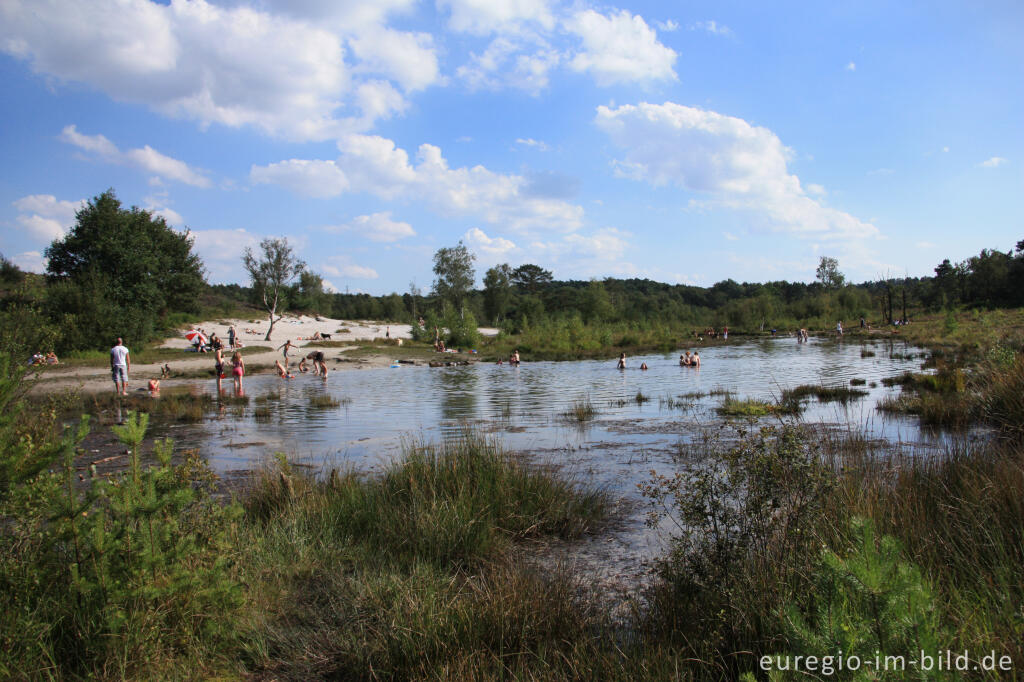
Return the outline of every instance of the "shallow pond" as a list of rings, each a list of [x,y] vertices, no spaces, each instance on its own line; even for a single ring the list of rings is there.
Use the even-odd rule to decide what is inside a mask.
[[[783,390],[806,384],[849,387],[851,378],[865,379],[867,395],[845,404],[806,399],[805,422],[860,429],[869,436],[928,448],[941,446],[945,436],[919,429],[916,418],[886,417],[874,409],[878,401],[901,390],[883,386],[880,380],[920,369],[925,354],[902,344],[848,342],[822,338],[798,345],[794,338],[776,338],[701,349],[702,369],[679,367],[679,351],[628,357],[626,370],[616,370],[616,360],[523,363],[519,366],[484,364],[438,368],[404,365],[397,368],[332,372],[326,383],[308,373],[287,381],[270,374],[245,378],[248,406],[224,406],[203,423],[159,428],[182,446],[199,448],[215,470],[225,473],[248,471],[277,452],[317,467],[373,471],[411,442],[435,442],[462,433],[467,426],[495,436],[505,447],[563,468],[588,483],[605,487],[622,508],[617,529],[571,549],[570,560],[587,564],[611,586],[632,583],[643,562],[660,553],[660,540],[644,526],[644,508],[636,487],[656,472],[669,475],[681,465],[676,457],[679,445],[724,420],[717,411],[727,390],[736,398],[778,399]],[[589,402],[596,414],[584,423],[566,416],[576,402]],[[311,401],[329,396],[341,405],[317,408]],[[215,391],[213,381],[200,385],[200,390]]]
[[[921,432],[915,419],[884,417],[874,409],[877,401],[900,390],[881,386],[881,379],[920,369],[923,354],[912,348],[884,343],[863,344],[821,339],[800,345],[788,337],[703,349],[701,370],[678,366],[679,351],[630,357],[625,370],[616,370],[615,359],[565,362],[525,362],[519,366],[484,364],[439,368],[404,365],[398,368],[332,372],[327,383],[308,373],[287,381],[271,374],[245,378],[246,394],[255,399],[245,408],[228,408],[202,424],[171,427],[168,432],[183,446],[199,447],[214,468],[222,472],[248,468],[275,452],[327,466],[368,469],[400,451],[404,443],[436,441],[461,432],[467,425],[496,434],[510,449],[539,452],[600,448],[627,449],[634,454],[675,444],[699,427],[720,420],[717,411],[726,390],[735,397],[774,400],[786,389],[805,384],[848,387],[851,378],[865,379],[868,395],[844,405],[807,399],[803,421],[858,426],[872,437],[904,442],[934,442],[942,436]],[[565,414],[578,402],[588,402],[596,410],[593,418],[582,424]],[[314,398],[330,396],[342,404],[325,408],[312,405]],[[214,390],[212,381],[200,390]]]

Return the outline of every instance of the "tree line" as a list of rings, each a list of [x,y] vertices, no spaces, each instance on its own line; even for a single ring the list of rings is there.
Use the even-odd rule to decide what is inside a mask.
[[[141,344],[202,315],[226,316],[244,309],[276,321],[287,309],[343,319],[369,319],[415,323],[414,332],[433,339],[434,327],[450,330],[449,340],[473,342],[477,323],[499,327],[510,335],[550,321],[570,320],[583,325],[670,325],[681,328],[729,327],[740,333],[804,326],[830,328],[838,320],[865,318],[886,324],[908,317],[911,311],[979,307],[1024,307],[1024,239],[1011,252],[989,249],[956,264],[947,259],[936,265],[934,277],[882,277],[858,284],[847,283],[835,258],[821,257],[815,282],[737,282],[729,278],[707,287],[633,279],[556,280],[553,272],[533,263],[494,265],[482,273],[482,287],[476,288],[475,256],[464,243],[439,249],[434,256],[434,280],[428,293],[411,283],[407,292],[376,296],[325,291],[322,278],[297,258],[286,239],[265,239],[256,250],[247,249],[242,262],[250,280],[245,284],[209,285],[189,232],[175,231],[160,217],[138,207],[124,208],[111,189],[90,200],[78,213],[73,228],[46,248],[47,270],[44,277],[28,275],[0,255],[0,342],[7,348],[16,336],[28,345],[63,352],[106,348],[117,335]]]

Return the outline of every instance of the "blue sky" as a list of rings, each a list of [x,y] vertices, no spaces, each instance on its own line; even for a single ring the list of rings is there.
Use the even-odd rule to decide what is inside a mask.
[[[433,252],[462,240],[476,253],[478,281],[494,263],[537,263],[564,280],[614,276],[706,285],[719,281],[811,280],[820,255],[832,256],[855,282],[887,275],[927,275],[945,257],[960,261],[984,248],[1011,249],[1024,233],[1024,4],[1012,0],[977,2],[557,2],[553,0],[172,0],[0,0],[0,76],[5,97],[0,116],[0,252],[26,269],[42,272],[44,248],[68,229],[81,202],[113,187],[124,204],[150,209],[193,235],[212,282],[245,282],[240,253],[265,237],[286,236],[309,266],[335,289],[379,294],[431,286]]]

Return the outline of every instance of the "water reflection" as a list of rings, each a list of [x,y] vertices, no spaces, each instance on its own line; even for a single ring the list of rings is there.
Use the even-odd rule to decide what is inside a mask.
[[[902,441],[933,440],[936,435],[919,430],[915,419],[883,418],[874,410],[877,401],[899,390],[880,386],[880,379],[920,369],[917,350],[888,342],[869,344],[814,339],[803,345],[790,338],[778,338],[701,350],[702,366],[699,370],[678,366],[679,351],[632,356],[625,371],[615,370],[615,359],[567,362],[526,362],[519,366],[482,364],[439,368],[408,366],[387,369],[333,372],[326,383],[309,374],[285,381],[272,374],[247,377],[246,388],[253,400],[239,419],[232,417],[174,429],[179,442],[203,449],[216,469],[244,468],[250,458],[261,457],[271,448],[319,458],[346,460],[354,465],[398,452],[404,439],[437,440],[459,432],[466,422],[497,433],[511,449],[560,452],[566,448],[617,448],[637,452],[673,446],[703,425],[717,422],[722,390],[741,398],[777,399],[783,390],[802,384],[848,385],[851,378],[865,379],[868,396],[848,404],[808,402],[804,420],[864,428],[870,436]],[[588,399],[598,414],[581,429],[568,423],[564,415],[579,399]],[[313,407],[310,399],[327,395],[342,403],[334,408]],[[239,447],[248,443],[266,443],[265,447]],[[638,403],[638,392],[650,400]],[[649,371],[638,369],[646,361]]]

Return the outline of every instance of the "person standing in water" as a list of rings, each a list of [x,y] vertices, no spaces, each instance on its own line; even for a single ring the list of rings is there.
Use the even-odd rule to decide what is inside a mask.
[[[116,344],[110,349],[110,357],[111,371],[116,394],[127,395],[126,385],[130,367],[129,349],[123,345],[123,341],[120,337],[116,339]]]
[[[617,369],[624,370],[626,367],[626,355],[624,352],[620,354],[617,365]]]
[[[224,377],[224,360],[222,350],[222,348],[218,346],[215,351],[215,371],[218,394],[220,394],[222,390],[222,380]]]
[[[231,360],[233,368],[232,370],[235,390],[237,395],[243,395],[244,361],[239,351],[235,351]]]

